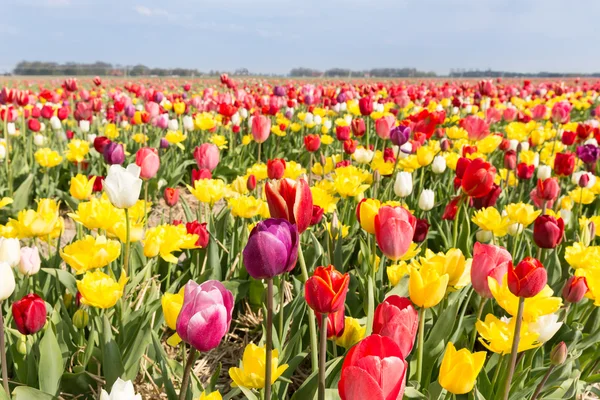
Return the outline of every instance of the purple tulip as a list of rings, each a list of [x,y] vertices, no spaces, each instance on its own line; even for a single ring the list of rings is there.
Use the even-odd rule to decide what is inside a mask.
[[[345,92],[340,92],[337,96],[337,102],[340,103],[345,103],[347,99],[347,96]]]
[[[600,156],[600,148],[592,144],[586,144],[588,145],[578,146],[577,149],[577,155],[584,163],[589,164],[593,164],[597,161]]]
[[[124,149],[121,143],[111,142],[106,144],[103,151],[103,155],[105,160],[107,164],[112,165],[117,164],[121,165],[124,161],[125,157]]]
[[[160,147],[161,149],[165,149],[169,148],[169,143],[166,138],[161,138],[160,143]]]
[[[284,88],[281,86],[275,86],[273,89],[273,94],[276,96],[281,97],[285,96],[285,88]]]
[[[234,298],[231,292],[224,287],[219,281],[211,280],[199,284],[191,280],[185,285],[184,296],[184,302],[176,323],[176,331],[182,340],[202,352],[207,352],[217,347],[229,329],[234,305]]]
[[[135,106],[131,105],[127,105],[124,110],[125,115],[129,118],[133,117],[136,111],[136,110]]]
[[[156,126],[158,127],[162,129],[166,129],[168,126],[168,116],[163,114],[159,117],[158,118]]]
[[[164,94],[163,96],[162,92],[156,92],[154,96],[154,101],[157,103],[161,103],[161,102],[164,98]]]
[[[251,276],[256,279],[271,278],[286,272],[289,272],[295,267],[298,256],[299,235],[296,225],[291,223],[284,219],[271,218],[260,222],[255,226],[251,232],[246,246],[243,251],[244,262],[246,269]]]
[[[393,144],[397,146],[402,146],[407,142],[409,137],[411,133],[411,128],[400,125],[390,130],[390,138]]]

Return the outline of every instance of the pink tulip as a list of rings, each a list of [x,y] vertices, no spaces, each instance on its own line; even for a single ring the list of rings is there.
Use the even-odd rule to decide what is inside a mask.
[[[482,119],[478,117],[472,115],[465,118],[460,121],[460,126],[467,131],[470,140],[480,140],[484,138],[490,134],[489,125]]]
[[[505,109],[503,113],[503,119],[508,122],[514,121],[515,120],[517,115],[517,111],[515,108],[509,107]]]
[[[202,352],[207,352],[217,347],[227,332],[231,323],[234,300],[232,293],[223,286],[219,281],[213,280],[206,281],[200,285],[190,280],[185,286],[183,306],[177,319],[176,330],[182,340]]]
[[[375,126],[377,135],[384,140],[389,138],[391,130],[394,126],[396,119],[393,115],[385,116],[380,118],[376,120]]]
[[[545,118],[547,111],[547,106],[543,104],[539,104],[533,108],[532,111],[532,118],[537,121],[541,120]]]
[[[474,248],[472,265],[471,270],[471,279],[473,287],[480,296],[488,298],[493,298],[488,283],[488,276],[493,278],[500,283],[508,270],[508,267],[512,260],[511,254],[504,248],[499,246],[483,244],[476,241]]]
[[[570,113],[573,106],[567,101],[561,101],[556,103],[555,103],[551,110],[551,114],[553,122],[563,124],[568,123],[570,118]]]
[[[159,115],[160,109],[159,105],[156,103],[152,101],[145,103],[145,109],[148,114],[152,117],[156,117]]]
[[[373,333],[391,338],[399,347],[405,358],[410,354],[413,347],[418,327],[418,314],[411,301],[407,298],[395,295],[391,295],[378,305],[374,313],[373,328]]]
[[[168,120],[168,115],[164,114],[157,118],[156,126],[162,129],[166,129],[168,127],[168,123],[169,119]]]
[[[193,155],[200,169],[207,169],[212,172],[218,164],[220,159],[219,150],[217,146],[211,143],[205,143],[195,148]]]
[[[383,254],[392,260],[398,260],[408,251],[413,238],[417,220],[409,211],[402,207],[398,206],[394,207],[389,206],[385,206],[380,208],[379,212],[374,221],[376,239],[379,247]]]
[[[255,115],[252,120],[252,134],[254,139],[257,143],[261,143],[265,142],[268,138],[270,134],[271,125],[271,121],[269,117],[262,115]]]
[[[136,159],[135,163],[141,168],[140,174],[140,178],[145,179],[149,179],[153,178],[156,174],[159,168],[160,164],[160,160],[156,149],[152,148],[144,147],[145,148],[140,148],[136,154]]]

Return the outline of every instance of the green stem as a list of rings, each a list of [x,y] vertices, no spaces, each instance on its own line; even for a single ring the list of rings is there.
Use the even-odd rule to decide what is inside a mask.
[[[8,186],[9,192],[9,196],[13,198],[13,189],[12,174],[9,160],[10,150],[9,137],[7,128],[8,120],[8,113],[9,109],[7,106],[5,110],[4,125],[4,130],[3,128],[6,149],[4,163],[5,161],[5,166],[7,177]]]
[[[367,279],[368,305],[367,320],[366,332],[366,336],[369,336],[372,332],[373,323],[374,315],[374,283],[373,274],[369,270],[369,275]],[[372,271],[376,270],[374,264],[371,269]]]
[[[455,214],[455,218],[453,222],[453,247],[455,248],[459,247],[457,246],[458,234],[458,221],[460,216],[461,206],[460,202],[459,202],[456,215]]]
[[[508,400],[512,378],[514,373],[518,351],[518,347],[520,336],[520,332],[522,323],[522,319],[524,308],[524,304],[525,298],[521,297],[520,296],[519,301],[518,312],[516,318],[515,328],[513,341],[512,345],[510,362],[508,372],[507,378],[505,382],[504,394],[503,399]]]
[[[313,372],[317,371],[318,365],[318,357],[317,352],[318,346],[315,317],[314,311],[308,307],[308,317],[310,338],[311,348],[311,356],[312,370]],[[305,283],[308,279],[308,273],[301,245],[298,248],[298,259],[300,264],[302,275],[303,280]]]
[[[8,368],[6,355],[5,338],[4,320],[3,315],[2,302],[0,302],[0,344],[2,376],[3,386],[7,396],[10,398],[10,391],[8,383]]]
[[[532,400],[536,400],[538,396],[541,392],[549,377],[554,368],[554,365],[550,365],[550,366],[547,371],[539,385],[537,386],[535,391],[531,399]]]
[[[189,384],[189,380],[191,371],[195,360],[196,354],[196,349],[193,347],[191,347],[185,366],[184,370],[184,374],[182,380],[182,384],[179,397],[179,400],[185,400]]]
[[[272,353],[272,341],[273,297],[273,278],[269,278],[267,281],[267,291],[266,306],[267,310],[266,327],[266,351],[265,374],[265,386],[264,388],[265,400],[271,400]]]
[[[284,291],[285,283],[285,275],[281,275],[280,278],[280,283],[279,292],[280,296],[279,303],[280,301],[279,318],[279,327],[280,343],[284,343],[284,309],[285,295]]]
[[[475,320],[475,324],[480,319],[485,305],[488,299],[486,298],[481,298],[480,301],[477,314],[477,318]],[[470,342],[470,349],[473,350],[474,348],[475,343],[477,334],[477,330],[475,326],[474,325],[473,331]]]
[[[125,208],[126,228],[126,237],[124,265],[124,270],[126,274],[126,276],[129,276],[129,265],[130,243],[130,230],[129,213],[127,208]]]
[[[318,377],[319,381],[318,386],[318,400],[325,400],[325,385],[326,371],[327,345],[327,324],[328,316],[324,313],[321,317],[320,341],[319,360],[319,370]]]
[[[424,348],[424,332],[425,324],[426,308],[421,308],[419,311],[419,320],[418,343],[417,366],[416,380],[420,384],[422,376],[423,346]]]

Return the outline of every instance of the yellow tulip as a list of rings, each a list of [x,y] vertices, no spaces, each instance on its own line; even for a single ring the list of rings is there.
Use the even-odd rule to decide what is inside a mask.
[[[562,304],[561,297],[552,297],[553,293],[552,289],[547,284],[537,295],[525,299],[524,304],[523,320],[527,322],[532,322],[541,316],[553,313],[559,310]],[[507,282],[507,275],[504,275],[501,286],[493,277],[488,277],[488,283],[491,293],[498,304],[507,312],[514,317],[517,313],[518,309],[519,298],[510,292]]]
[[[222,400],[222,396],[219,391],[215,391],[210,393],[208,393],[205,391],[203,392],[202,392],[198,400]]]
[[[573,202],[578,204],[589,205],[594,201],[595,197],[594,193],[590,189],[578,187],[578,188],[573,190],[569,192],[569,196]]]
[[[253,389],[262,389],[265,385],[265,374],[266,352],[265,347],[259,347],[252,343],[246,346],[244,352],[242,362],[239,368],[233,367],[229,369],[229,374],[233,382],[231,386],[236,387],[240,386]],[[278,352],[275,348],[272,353],[272,364],[271,383],[274,383],[289,366],[286,364],[279,366]]]
[[[56,166],[60,164],[63,160],[62,156],[60,156],[58,152],[54,151],[49,148],[41,148],[34,153],[34,157],[37,163],[42,167],[47,168],[51,168]]]
[[[435,268],[428,267],[424,267],[419,270],[415,268],[410,268],[409,290],[409,295],[412,302],[422,308],[429,308],[438,304],[444,297],[448,285],[449,275],[447,274],[440,275]]]
[[[359,204],[358,214],[360,222],[361,227],[366,231],[371,234],[375,234],[375,230],[374,223],[375,218],[378,214],[381,203],[378,199],[373,199],[367,198]]]
[[[225,136],[221,135],[216,135],[216,134],[211,136],[210,141],[210,142],[214,144],[220,149],[227,149],[227,146],[228,142]]]
[[[459,289],[469,284],[470,282],[471,259],[466,260],[461,250],[453,248],[446,253],[441,253],[435,254],[428,249],[426,253],[426,257],[421,259],[421,265],[429,265],[437,270],[440,275],[448,274],[449,278],[448,285],[449,286]]]
[[[188,190],[196,197],[196,199],[203,203],[208,203],[211,207],[219,200],[224,197],[226,186],[223,180],[217,179],[202,179],[194,182],[194,187],[187,185]]]
[[[166,325],[172,330],[176,330],[176,325],[177,319],[183,305],[184,297],[184,287],[177,294],[165,293],[161,299],[161,304]],[[176,332],[170,337],[168,338],[167,343],[171,346],[176,347],[182,340]]]
[[[89,152],[89,142],[87,141],[77,139],[73,139],[67,144],[68,148],[66,152],[66,156],[69,161],[75,163],[81,163],[85,158],[85,157]]]
[[[59,206],[56,201],[49,199],[39,199],[37,210],[28,209],[20,211],[17,216],[17,220],[10,219],[7,225],[8,230],[13,232],[13,234],[21,239],[26,238],[38,237],[46,239],[48,235],[53,235],[61,230],[63,222],[59,215]]]
[[[170,263],[177,263],[178,259],[171,253],[181,251],[184,249],[190,249],[197,248],[196,243],[198,239],[198,235],[194,234],[188,234],[184,225],[175,225],[164,224],[147,230],[144,242],[144,255],[150,258],[160,255],[162,259]]]
[[[440,369],[438,380],[441,386],[448,391],[454,394],[465,394],[473,390],[477,377],[483,366],[486,359],[486,351],[472,353],[466,349],[457,350],[452,342],[448,342]]]
[[[70,195],[79,200],[86,200],[90,198],[92,194],[93,188],[94,183],[96,178],[95,176],[88,180],[86,176],[82,174],[77,174],[75,177],[71,178],[70,189]]]
[[[476,329],[480,336],[480,342],[490,351],[504,355],[511,353],[515,327],[515,319],[513,318],[509,321],[505,319],[499,319],[492,314],[488,314],[485,319],[485,322],[480,320],[476,322]],[[518,352],[525,351],[542,345],[537,341],[539,334],[528,330],[529,324],[522,324],[518,348]]]
[[[82,280],[76,282],[78,290],[81,294],[81,303],[94,307],[105,309],[113,307],[120,298],[122,297],[125,285],[128,279],[124,271],[122,272],[118,282],[108,275],[98,270],[86,273]]]
[[[184,113],[186,108],[186,104],[184,102],[180,102],[178,101],[174,103],[173,104],[173,109],[177,115],[180,115]]]
[[[180,143],[187,139],[187,136],[180,130],[175,131],[169,130],[165,136],[165,138],[170,144],[174,144],[182,149],[186,148]]]
[[[76,241],[65,247],[60,252],[61,258],[76,271],[76,274],[81,274],[91,269],[102,268],[118,258],[121,252],[121,244],[117,241],[108,239],[104,236],[99,236],[95,237],[88,235],[83,239]]]
[[[13,199],[9,197],[4,197],[0,199],[0,209],[4,208],[4,207],[13,203]]]
[[[307,173],[306,169],[302,167],[302,165],[294,161],[286,161],[286,167],[285,169],[283,178],[289,178],[295,180],[304,175]]]
[[[493,207],[487,207],[475,212],[471,220],[482,230],[490,231],[497,237],[504,237],[508,232],[508,227],[510,223],[509,219],[506,217],[502,217],[497,209]]]
[[[426,166],[432,163],[435,153],[432,149],[426,146],[421,146],[417,151],[416,156],[417,154],[417,160],[420,166]]]
[[[400,281],[403,277],[409,275],[409,269],[407,263],[404,261],[400,261],[399,263],[389,266],[386,270],[389,282],[392,286],[396,286]]]
[[[228,199],[228,205],[231,211],[231,213],[234,217],[238,217],[250,219],[258,215],[264,218],[268,218],[270,216],[267,203],[263,199],[258,199],[253,196],[242,196]]]
[[[537,217],[541,214],[541,210],[537,210],[530,204],[526,204],[521,202],[507,205],[505,209],[507,213],[508,218],[511,223],[519,223],[525,227],[529,225],[534,222]]]
[[[346,349],[350,348],[364,338],[366,331],[366,326],[361,326],[358,320],[354,318],[350,317],[345,317],[345,324],[344,330],[342,336],[335,338],[335,343],[340,346]]]
[[[313,204],[323,208],[325,213],[331,213],[337,209],[336,205],[340,198],[333,196],[321,187],[315,186],[316,187],[311,187],[311,191],[313,199]]]
[[[107,137],[112,140],[116,139],[119,135],[119,132],[115,124],[111,123],[107,124],[104,131],[104,135]]]

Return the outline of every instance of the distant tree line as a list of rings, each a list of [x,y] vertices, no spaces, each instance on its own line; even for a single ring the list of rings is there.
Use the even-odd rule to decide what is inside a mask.
[[[198,76],[203,74],[195,69],[175,68],[171,69],[157,68],[150,68],[140,64],[131,67],[127,66],[115,65],[108,63],[99,61],[91,64],[70,62],[60,64],[55,62],[27,61],[22,61],[17,64],[13,70],[13,74],[18,75],[40,75],[73,76],[86,75],[115,76],[145,76],[149,75],[162,76]]]
[[[334,68],[323,71],[302,67],[292,69],[289,74],[292,77],[318,77],[322,76],[327,77],[373,77],[394,78],[407,77],[405,78],[416,77],[436,77],[437,75],[433,72],[428,72],[420,71],[414,68],[377,68],[366,70],[357,71],[343,68]]]
[[[455,69],[451,69],[449,76],[455,78],[459,77],[472,78],[547,78],[554,78],[585,77],[600,77],[600,72],[590,73],[561,73],[549,72],[527,73],[514,72],[486,70],[475,70]]]

